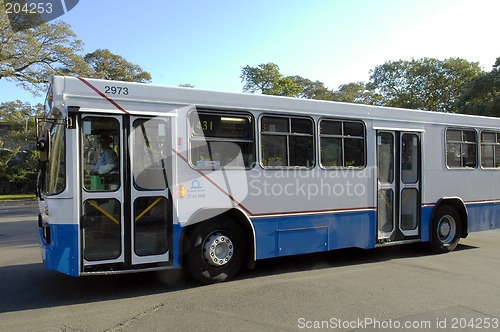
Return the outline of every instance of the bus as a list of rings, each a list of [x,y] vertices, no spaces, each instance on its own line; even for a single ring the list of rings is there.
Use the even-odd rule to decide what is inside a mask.
[[[80,276],[174,269],[182,269],[201,283],[215,283],[231,279],[244,267],[252,268],[257,260],[355,247],[365,249],[422,242],[438,253],[451,252],[468,233],[499,228],[500,211],[500,119],[484,117],[262,95],[216,92],[196,89],[73,77],[54,76],[50,82],[46,102],[46,114],[39,124],[40,175],[38,181],[39,211],[39,230],[44,266],[72,276]],[[106,158],[108,166],[99,165]]]

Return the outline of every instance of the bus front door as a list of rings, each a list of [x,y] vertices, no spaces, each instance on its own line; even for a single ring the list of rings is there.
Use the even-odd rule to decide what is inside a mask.
[[[378,243],[384,243],[395,241],[419,240],[420,235],[421,169],[421,133],[415,132],[392,131],[378,130],[377,135],[377,173],[378,179],[377,206]]]
[[[130,116],[80,115],[81,185],[82,204],[81,209],[81,244],[83,273],[129,270],[137,267],[146,268],[160,268],[171,261],[172,206],[168,188],[171,159],[166,157],[171,150],[171,121],[167,118],[142,118]]]

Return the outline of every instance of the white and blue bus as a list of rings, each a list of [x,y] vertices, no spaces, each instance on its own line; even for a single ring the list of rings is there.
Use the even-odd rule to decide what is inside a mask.
[[[51,79],[45,116],[40,127],[41,170],[38,183],[39,203],[39,230],[44,264],[49,269],[76,276],[184,268],[194,278],[207,284],[231,279],[243,266],[252,266],[256,260],[354,247],[369,248],[426,241],[435,252],[451,252],[469,232],[496,229],[500,224],[500,119],[251,94],[226,93],[134,83],[56,76]],[[102,159],[109,160],[106,168],[98,166]]]

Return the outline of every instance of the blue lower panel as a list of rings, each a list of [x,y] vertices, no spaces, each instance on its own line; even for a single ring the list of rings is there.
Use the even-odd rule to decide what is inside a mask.
[[[467,209],[468,217],[468,232],[474,232],[479,231],[490,230],[500,228],[500,204],[496,203],[486,203],[482,204],[470,204],[466,205]]]
[[[468,204],[466,205],[468,221],[467,232],[473,232],[489,230],[500,228],[500,204],[496,203],[486,203],[482,204]],[[425,242],[430,241],[430,231],[432,220],[431,220],[434,207],[426,207],[422,209],[421,234],[421,242]]]
[[[283,256],[314,252],[323,251],[328,250],[328,226],[318,226],[320,227],[308,228],[303,228],[282,230],[278,230],[278,255]]]
[[[421,213],[422,213],[421,220],[421,227],[420,225],[421,233],[421,242],[426,242],[430,241],[430,234],[431,220],[432,214],[434,207],[432,206],[429,206],[422,208]]]
[[[39,229],[40,240],[41,242],[43,262],[47,269],[61,272],[73,276],[78,276],[79,274],[78,234],[78,225],[63,225],[50,225],[50,231],[51,243],[46,243],[43,238],[42,233],[42,229]]]
[[[257,259],[261,259],[288,255],[301,254],[352,247],[367,248],[375,248],[377,232],[375,211],[367,211],[363,212],[349,212],[330,214],[260,218],[252,220],[256,237],[256,249]]]
[[[172,256],[173,262],[173,268],[180,268],[182,267],[181,262],[181,243],[180,243],[183,230],[183,228],[178,224],[174,224],[173,227],[173,258]]]

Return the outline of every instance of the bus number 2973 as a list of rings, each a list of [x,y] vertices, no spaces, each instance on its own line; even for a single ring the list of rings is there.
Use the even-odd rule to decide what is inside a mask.
[[[120,95],[127,95],[129,94],[129,90],[127,87],[113,86],[105,86],[105,91],[103,91],[107,94]]]

